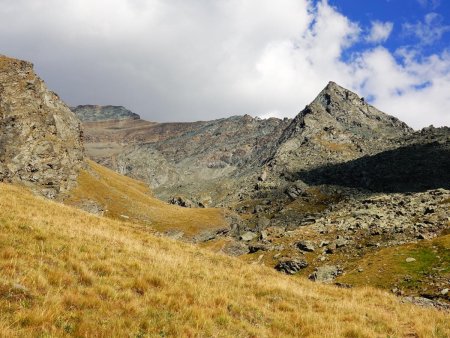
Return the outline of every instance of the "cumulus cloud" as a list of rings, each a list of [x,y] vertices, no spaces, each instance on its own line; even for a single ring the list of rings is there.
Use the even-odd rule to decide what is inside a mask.
[[[450,31],[450,26],[443,24],[443,19],[441,15],[433,12],[426,14],[423,21],[413,23],[405,23],[403,26],[404,33],[407,35],[417,36],[418,40],[421,45],[431,45],[435,42],[441,39],[444,34]]]
[[[392,22],[387,22],[373,21],[370,33],[366,38],[366,41],[373,43],[379,43],[384,42],[388,39],[392,32],[394,26]]]
[[[1,53],[33,61],[37,70],[52,88],[71,105],[91,103],[124,105],[148,119],[159,121],[186,121],[210,119],[246,113],[256,116],[293,116],[315,97],[330,79],[373,99],[373,103],[415,127],[450,124],[450,58],[447,52],[426,56],[409,49],[400,50],[394,55],[381,45],[388,37],[389,23],[381,23],[366,36],[367,29],[351,21],[326,1],[296,0],[251,0],[247,1],[165,0],[0,0],[0,31]],[[376,47],[343,55],[358,42],[369,40],[373,36]]]

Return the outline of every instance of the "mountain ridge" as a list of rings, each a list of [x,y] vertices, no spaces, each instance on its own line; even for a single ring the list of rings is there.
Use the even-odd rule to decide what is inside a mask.
[[[450,204],[449,172],[450,128],[427,128],[415,133],[405,124],[369,105],[358,95],[332,82],[294,119],[260,119],[245,115],[209,121],[161,124],[142,120],[124,108],[104,108],[106,118],[102,118],[100,108],[92,106],[83,113],[93,114],[92,122],[86,117],[82,136],[79,119],[35,76],[29,63],[0,58],[0,99],[2,133],[0,137],[0,172],[19,168],[5,181],[44,189],[43,196],[63,199],[65,203],[98,215],[124,222],[128,235],[153,233],[195,243],[204,248],[234,256],[256,265],[267,265],[281,272],[350,288],[354,285],[373,285],[384,288],[413,302],[448,310],[450,301],[447,285],[450,272],[448,268]],[[83,267],[76,269],[82,284],[93,280]],[[387,268],[377,261],[378,275],[370,263],[373,258],[382,257],[390,262]],[[84,158],[83,140],[89,156],[117,171],[109,170]],[[15,292],[9,283],[0,285],[0,297]],[[0,220],[2,226],[12,217],[7,211]],[[146,291],[137,283],[135,288],[140,296]],[[44,236],[33,234],[35,240],[46,242]],[[23,222],[17,226],[24,231],[29,228]],[[42,209],[41,214],[49,219],[52,215]],[[389,272],[391,278],[383,278],[383,271]],[[15,229],[9,238],[14,242]],[[132,180],[137,177],[147,183]]]
[[[118,120],[125,120],[129,119],[134,120],[140,120],[140,115],[136,114],[122,106],[116,106],[108,105],[104,106],[98,105],[79,105],[75,107],[70,107],[73,113],[82,121],[88,121],[93,122],[97,121]]]

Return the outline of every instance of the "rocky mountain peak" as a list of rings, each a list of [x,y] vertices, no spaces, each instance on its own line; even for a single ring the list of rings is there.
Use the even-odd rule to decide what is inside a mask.
[[[133,112],[122,106],[116,106],[108,105],[104,106],[98,105],[79,105],[76,107],[71,107],[71,109],[80,120],[84,122],[92,122],[114,120],[139,120],[140,116]]]
[[[382,112],[365,101],[365,99],[333,82],[329,82],[312,103],[299,113],[282,135],[270,163],[279,165],[285,170],[295,172],[299,170],[308,169],[331,163],[343,162],[366,155],[373,154],[390,148],[398,137],[404,136],[414,132],[407,125],[396,118]]]
[[[0,181],[25,184],[35,191],[49,198],[54,198],[64,193],[75,185],[78,172],[84,162],[84,152],[80,122],[65,104],[61,101],[57,95],[49,90],[41,79],[35,74],[31,63],[10,58],[0,55]]]

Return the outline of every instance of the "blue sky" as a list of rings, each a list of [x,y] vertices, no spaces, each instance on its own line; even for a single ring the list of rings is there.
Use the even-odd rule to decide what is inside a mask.
[[[426,54],[439,53],[443,50],[450,47],[450,1],[442,0],[365,0],[361,1],[349,0],[329,0],[329,4],[333,6],[351,20],[359,23],[364,29],[370,29],[372,22],[377,21],[393,23],[393,27],[392,32],[387,40],[382,44],[392,52],[403,46],[420,46],[422,53]],[[417,28],[418,23],[423,29],[430,28],[429,35],[430,42],[423,43],[424,36],[418,36],[411,31]],[[362,43],[355,46],[354,50],[364,48],[368,45]],[[428,28],[425,22],[427,16],[432,18]],[[434,29],[437,35],[433,34]],[[439,33],[440,28],[443,32]]]
[[[0,0],[0,53],[34,62],[36,70],[52,90],[56,91],[69,105],[88,104],[123,105],[147,119],[155,121],[183,121],[206,120],[244,114],[263,117],[293,117],[316,97],[329,81],[334,81],[366,98],[379,109],[400,119],[417,129],[430,125],[441,126],[450,124],[450,1],[442,0],[161,0]]]

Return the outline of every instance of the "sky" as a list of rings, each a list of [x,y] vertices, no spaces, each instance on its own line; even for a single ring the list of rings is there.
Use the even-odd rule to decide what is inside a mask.
[[[34,62],[36,71],[67,104],[73,106],[81,104],[122,105],[152,121],[185,121],[206,120],[245,114],[262,117],[293,117],[315,98],[329,81],[334,81],[364,97],[379,109],[402,120],[416,129],[431,125],[437,126],[450,125],[450,1],[440,0],[197,0],[0,0],[0,54]]]

